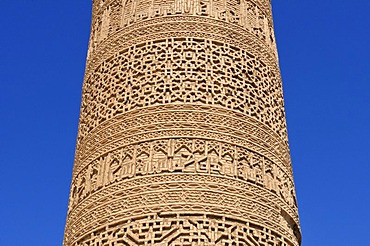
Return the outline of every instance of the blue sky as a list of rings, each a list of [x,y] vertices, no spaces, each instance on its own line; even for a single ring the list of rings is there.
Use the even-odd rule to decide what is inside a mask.
[[[370,229],[370,49],[370,2],[363,0],[312,1],[274,0],[273,5],[275,25],[284,89],[290,145],[296,184],[303,237],[302,246],[332,245],[337,246],[370,245],[367,239]],[[38,246],[61,245],[63,234],[73,162],[82,85],[90,23],[90,0],[65,1],[35,0],[1,0],[0,81],[0,246]]]

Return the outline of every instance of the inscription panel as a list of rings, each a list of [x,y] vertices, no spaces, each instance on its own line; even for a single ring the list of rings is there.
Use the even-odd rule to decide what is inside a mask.
[[[290,175],[283,169],[267,158],[262,155],[244,148],[235,145],[224,143],[214,140],[187,138],[179,138],[177,139],[161,139],[154,141],[143,142],[114,150],[94,160],[77,173],[72,184],[72,191],[70,200],[72,209],[83,198],[102,187],[123,179],[127,179],[138,176],[148,175],[156,173],[168,173],[175,172],[201,174],[209,174],[222,175],[244,180],[263,187],[278,195],[287,203],[292,207],[296,208],[296,201],[293,182],[290,178]]]
[[[247,30],[257,38],[261,40],[273,50],[276,50],[274,32],[270,9],[253,1],[243,0],[233,0],[229,1],[221,0],[117,0],[101,2],[98,8],[94,8],[95,13],[92,21],[90,47],[90,51],[93,51],[99,43],[108,38],[108,36],[116,31],[138,22],[164,17],[179,16],[201,16],[204,18],[209,18],[237,25]]]

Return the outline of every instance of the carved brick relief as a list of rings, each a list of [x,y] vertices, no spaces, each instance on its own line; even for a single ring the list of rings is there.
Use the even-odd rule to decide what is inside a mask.
[[[244,185],[240,186],[234,184],[239,182],[231,179],[213,176],[187,174],[183,175],[175,174],[168,174],[164,175],[155,175],[145,178],[137,178],[101,188],[100,192],[94,194],[82,202],[68,215],[71,219],[68,228],[74,232],[69,234],[74,236],[68,239],[73,241],[90,230],[103,226],[108,222],[112,222],[143,215],[149,213],[179,213],[186,211],[193,213],[201,213],[222,214],[242,219],[272,228],[289,239],[294,241],[297,219],[287,214],[293,213],[288,209],[285,213],[281,208],[280,200],[265,194],[264,190],[256,186]]]
[[[172,245],[176,246],[199,245],[232,246],[230,245],[251,246],[267,245],[272,246],[292,246],[295,244],[275,232],[256,224],[246,222],[226,217],[212,215],[174,214],[154,214],[144,218],[134,219],[110,226],[106,229],[92,232],[91,234],[76,242],[76,246],[99,246],[109,242],[113,245]]]
[[[141,44],[122,51],[98,67],[90,78],[85,83],[84,88],[79,137],[82,137],[98,125],[116,115],[136,108],[159,104],[178,103],[195,103],[217,105],[242,112],[257,119],[270,127],[282,136],[286,135],[285,117],[279,80],[271,69],[257,57],[236,47],[207,40],[184,38],[174,38],[165,40],[158,40]]]

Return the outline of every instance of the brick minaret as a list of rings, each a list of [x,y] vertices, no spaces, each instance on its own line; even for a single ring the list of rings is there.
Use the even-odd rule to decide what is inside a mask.
[[[299,246],[301,240],[297,206],[287,136],[283,97],[272,18],[270,0],[93,0],[91,31],[83,90],[78,136],[64,242],[64,246],[121,246],[125,245],[190,246],[200,245],[205,246],[227,245],[248,246]]]

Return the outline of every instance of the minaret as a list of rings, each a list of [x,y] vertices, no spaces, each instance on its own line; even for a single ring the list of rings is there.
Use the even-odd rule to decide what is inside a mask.
[[[207,246],[225,245],[250,246],[299,246],[301,238],[295,191],[287,136],[282,87],[274,34],[270,0],[93,0],[91,33],[84,81],[77,143],[65,233],[64,246],[121,246],[125,245],[190,246],[200,245]]]

